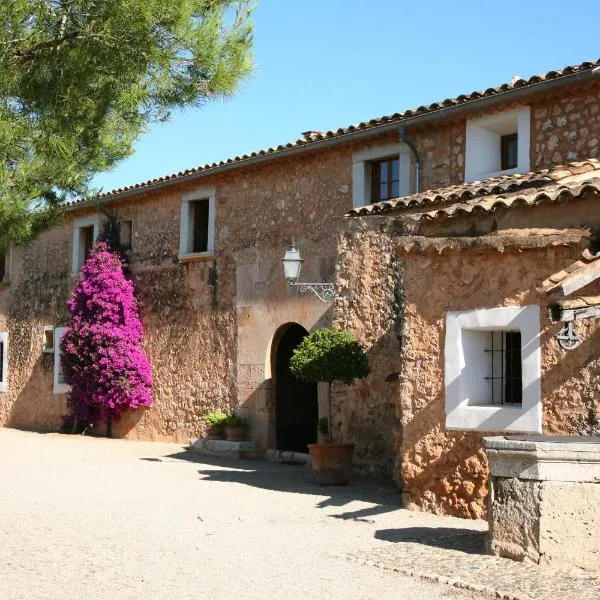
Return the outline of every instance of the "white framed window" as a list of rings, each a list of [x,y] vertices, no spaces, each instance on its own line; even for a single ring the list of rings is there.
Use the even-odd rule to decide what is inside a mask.
[[[353,207],[358,207],[386,199],[408,195],[410,191],[410,151],[404,143],[377,145],[353,153],[352,160],[352,185]]]
[[[53,353],[55,348],[54,335],[54,326],[50,325],[46,325],[43,329],[43,353]]]
[[[529,432],[541,433],[542,427],[540,327],[540,312],[537,304],[521,307],[515,306],[454,312],[448,312],[446,316],[446,334],[444,347],[446,428],[465,430]]]
[[[8,340],[9,334],[6,332],[1,332],[0,335],[0,392],[6,392],[8,388]]]
[[[215,226],[215,188],[200,188],[182,195],[180,223],[180,239],[179,258],[184,260],[188,258],[210,256],[214,252]]]
[[[69,392],[71,388],[68,384],[65,383],[62,365],[62,357],[60,349],[60,339],[68,327],[58,327],[54,329],[54,380],[53,393],[57,394]]]
[[[131,219],[125,219],[119,221],[119,245],[122,250],[127,251],[132,250],[133,232],[133,225]]]
[[[100,222],[98,215],[91,215],[86,217],[82,217],[75,220],[74,224],[73,239],[72,262],[72,275],[78,274],[82,266],[85,262],[94,243],[97,239],[99,234]]]
[[[530,106],[524,106],[516,109],[478,118],[468,120],[466,126],[465,169],[465,181],[475,181],[494,176],[528,172],[530,168]]]

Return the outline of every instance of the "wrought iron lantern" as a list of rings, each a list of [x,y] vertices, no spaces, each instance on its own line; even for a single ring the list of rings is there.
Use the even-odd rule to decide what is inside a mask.
[[[284,271],[284,276],[289,286],[294,287],[298,287],[300,293],[313,292],[322,302],[328,302],[333,301],[336,297],[333,283],[298,283],[300,276],[303,260],[299,250],[293,241],[289,247],[288,247],[282,260]]]

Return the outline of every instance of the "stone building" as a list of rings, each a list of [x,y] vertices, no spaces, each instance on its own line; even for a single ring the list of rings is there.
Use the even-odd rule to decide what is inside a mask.
[[[572,378],[580,367],[591,373],[594,361],[581,350],[567,357],[552,344],[556,327],[545,319],[545,303],[534,291],[545,278],[577,258],[588,242],[594,222],[584,207],[593,205],[593,183],[578,189],[579,179],[596,171],[600,130],[600,62],[590,62],[333,131],[308,131],[298,141],[78,201],[66,207],[61,224],[7,255],[0,300],[0,333],[3,351],[0,387],[0,424],[55,431],[66,406],[56,341],[67,321],[65,303],[87,251],[108,215],[119,219],[123,244],[129,247],[131,272],[137,287],[155,381],[154,407],[122,419],[116,430],[127,438],[189,440],[201,432],[200,416],[210,408],[240,406],[248,411],[256,449],[300,449],[316,437],[319,389],[294,383],[287,370],[290,353],[308,331],[337,321],[353,330],[368,346],[374,371],[367,380],[336,390],[335,436],[355,442],[355,466],[359,472],[402,482],[408,502],[427,509],[477,517],[483,513],[486,467],[479,444],[481,427],[469,419],[447,422],[449,396],[444,387],[445,357],[461,350],[444,348],[444,333],[461,325],[459,312],[473,310],[527,308],[526,325],[537,321],[542,343],[539,375],[523,393],[522,407],[534,402],[535,428],[525,409],[518,431],[539,430],[542,413],[546,432],[566,432],[569,412],[581,410],[583,398]],[[337,299],[328,304],[285,285],[280,259],[293,238],[305,258],[301,279],[305,281],[336,281]],[[504,417],[490,421],[493,431],[514,430]],[[511,206],[504,206],[504,194],[517,194]],[[503,321],[495,326],[507,344]]]

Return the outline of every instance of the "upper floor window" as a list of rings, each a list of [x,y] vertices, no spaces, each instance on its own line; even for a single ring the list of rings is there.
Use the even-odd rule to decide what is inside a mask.
[[[504,170],[516,168],[518,165],[518,133],[514,133],[501,136],[500,140],[501,148],[501,169]]]
[[[371,171],[371,202],[376,202],[399,197],[400,191],[400,179],[399,175],[400,167],[400,161],[398,156],[373,161],[370,163]]]
[[[353,207],[357,207],[376,202],[404,196],[410,194],[410,151],[406,145],[402,143],[371,146],[353,153],[352,183]]]
[[[73,242],[72,267],[72,273],[77,274],[89,256],[91,249],[99,234],[99,219],[98,215],[93,215],[76,219],[74,223]]]
[[[466,127],[465,169],[465,181],[474,181],[500,175],[528,172],[530,167],[530,107],[522,107],[516,109],[468,120]]]
[[[180,259],[192,259],[197,256],[201,257],[211,254],[214,250],[215,206],[215,188],[203,188],[184,194],[182,199],[181,210],[180,235],[180,244],[179,255]]]
[[[132,249],[132,243],[133,231],[132,220],[128,219],[119,221],[119,245],[122,251],[128,251]]]

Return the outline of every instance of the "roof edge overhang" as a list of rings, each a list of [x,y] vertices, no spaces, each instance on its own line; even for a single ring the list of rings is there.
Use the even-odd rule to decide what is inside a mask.
[[[318,151],[348,141],[352,141],[384,134],[398,129],[400,125],[404,127],[435,123],[441,120],[457,117],[479,110],[491,108],[509,102],[515,102],[521,99],[541,92],[545,93],[574,84],[592,81],[600,77],[600,65],[592,69],[561,76],[555,79],[539,81],[492,95],[467,101],[462,104],[445,107],[424,114],[398,118],[392,121],[356,131],[345,132],[326,139],[309,142],[303,145],[286,148],[267,154],[249,157],[219,165],[209,167],[199,171],[180,176],[174,176],[164,180],[115,193],[109,193],[101,199],[97,197],[65,206],[64,212],[70,212],[114,202],[144,193],[190,182],[221,173],[296,155],[310,151]]]

